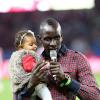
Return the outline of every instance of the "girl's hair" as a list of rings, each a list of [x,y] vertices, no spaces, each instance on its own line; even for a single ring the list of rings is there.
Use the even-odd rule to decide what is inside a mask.
[[[36,36],[33,34],[35,33],[30,30],[20,30],[22,31],[18,31],[15,36],[15,42],[14,43],[16,48],[18,49],[18,47],[22,45],[23,41],[25,36],[34,36],[32,37]]]

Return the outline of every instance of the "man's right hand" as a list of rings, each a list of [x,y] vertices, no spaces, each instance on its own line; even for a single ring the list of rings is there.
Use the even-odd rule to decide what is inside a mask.
[[[45,77],[47,74],[48,69],[44,68],[43,68],[47,63],[48,62],[41,61],[39,62],[38,62],[35,68],[32,72],[32,74],[30,78],[29,83],[27,88],[35,87],[37,85],[41,82],[44,82],[45,81]]]

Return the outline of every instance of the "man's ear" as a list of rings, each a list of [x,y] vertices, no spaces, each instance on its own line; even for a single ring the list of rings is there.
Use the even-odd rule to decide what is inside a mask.
[[[41,39],[40,35],[37,35],[37,37],[40,41]]]
[[[61,35],[61,41],[63,41],[63,32]]]
[[[37,41],[40,45],[41,43],[41,36],[39,35],[37,35]]]

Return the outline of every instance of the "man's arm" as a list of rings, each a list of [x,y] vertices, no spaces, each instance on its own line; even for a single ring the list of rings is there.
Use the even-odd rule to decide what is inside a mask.
[[[93,73],[92,73],[90,64],[89,64],[87,59],[84,55],[77,53],[76,52],[77,61],[78,71],[77,76],[78,74],[78,80],[79,82],[77,83],[80,83],[80,88],[77,92],[77,94],[79,97],[80,98],[84,100],[100,100],[100,91],[98,87],[95,79]]]
[[[87,59],[84,55],[79,53],[75,53],[74,57],[77,59],[75,59],[76,61],[74,62],[77,62],[76,68],[77,72],[76,74],[77,78],[76,76],[77,79],[76,80],[74,79],[70,79],[72,78],[68,76],[70,75],[64,74],[64,73],[61,66],[59,64],[53,63],[55,62],[50,63],[50,67],[52,74],[56,75],[57,79],[57,81],[60,81],[60,86],[62,89],[66,89],[71,92],[75,95],[76,95],[82,100],[100,100],[100,91],[98,87],[92,72],[89,64]]]

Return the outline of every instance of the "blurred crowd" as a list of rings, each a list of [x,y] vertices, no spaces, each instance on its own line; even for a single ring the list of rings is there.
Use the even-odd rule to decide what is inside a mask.
[[[39,12],[39,11],[19,13],[0,13],[0,47],[4,50],[5,54],[4,56],[5,58],[9,57],[10,54],[15,48],[13,44],[14,42],[14,37],[16,32],[22,29],[30,29],[35,32],[36,35],[38,35],[39,31],[39,25],[41,22],[43,20],[48,17],[52,17],[56,19],[61,23],[63,31],[62,29],[62,31],[64,34],[64,41],[68,48],[72,48],[72,49],[80,51],[89,56],[92,55],[100,56],[100,18],[99,11],[93,9],[91,10],[79,10],[59,11],[55,11]]]

